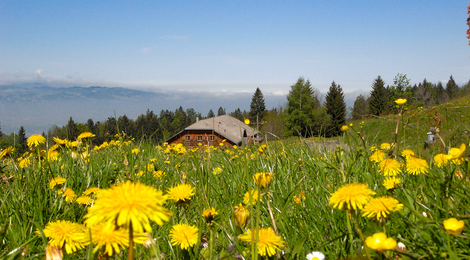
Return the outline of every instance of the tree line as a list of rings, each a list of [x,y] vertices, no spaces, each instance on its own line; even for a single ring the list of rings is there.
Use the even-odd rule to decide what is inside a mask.
[[[304,137],[319,136],[329,137],[339,135],[342,127],[346,122],[348,115],[343,91],[341,85],[333,81],[324,99],[319,90],[314,88],[308,79],[301,77],[290,87],[286,105],[267,110],[262,91],[258,88],[254,91],[249,111],[238,108],[228,114],[242,121],[250,118],[250,125],[261,132],[268,139],[282,138],[292,136],[300,136]],[[69,120],[63,127],[55,126],[51,127],[47,132],[42,134],[52,142],[52,137],[57,137],[62,139],[75,140],[81,132],[90,132],[96,135],[92,140],[93,144],[98,145],[106,141],[110,141],[116,134],[124,134],[141,141],[148,141],[159,144],[198,120],[216,116],[212,108],[205,117],[191,108],[185,109],[181,106],[174,111],[162,110],[157,115],[149,109],[134,120],[125,115],[117,117],[109,117],[103,121],[95,121],[91,118],[85,123],[76,123],[71,116]],[[398,112],[394,100],[401,98],[407,98],[409,106],[424,107],[444,103],[459,96],[470,93],[470,82],[461,88],[456,83],[451,75],[445,86],[440,82],[436,84],[430,83],[426,79],[414,86],[410,86],[410,81],[405,74],[398,74],[394,79],[392,85],[387,85],[379,75],[372,83],[370,94],[362,94],[357,97],[352,108],[350,108],[349,119],[357,120],[369,116],[376,116]],[[19,155],[27,150],[26,142],[27,138],[25,129],[22,125],[18,132],[8,135],[2,134],[0,125],[0,148],[13,146]],[[217,111],[217,117],[228,113],[222,106]]]

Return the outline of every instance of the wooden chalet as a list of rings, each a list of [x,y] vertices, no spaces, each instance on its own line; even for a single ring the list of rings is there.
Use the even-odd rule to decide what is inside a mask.
[[[224,146],[232,146],[234,145],[241,146],[245,144],[251,143],[258,133],[243,122],[235,118],[228,115],[219,116],[200,120],[174,135],[165,141],[169,144],[177,144],[181,143],[188,147],[197,147],[199,143],[203,145],[214,146],[219,146],[220,143],[224,143]]]

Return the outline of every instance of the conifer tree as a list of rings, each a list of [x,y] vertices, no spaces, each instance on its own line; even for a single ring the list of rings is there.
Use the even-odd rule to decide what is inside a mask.
[[[385,83],[379,75],[374,81],[372,85],[372,90],[370,94],[371,95],[369,101],[369,113],[373,115],[377,115],[377,116],[386,111],[387,105],[387,92],[385,87]]]
[[[215,117],[215,115],[212,109],[210,109],[207,115],[207,118]]]
[[[257,88],[254,93],[252,97],[252,101],[250,105],[250,110],[249,114],[250,118],[253,122],[256,122],[256,120],[261,121],[263,117],[264,117],[266,113],[266,109],[264,97],[260,89],[258,88]]]
[[[345,124],[346,120],[346,104],[344,100],[344,94],[341,86],[333,81],[326,96],[325,106],[328,114],[331,116],[331,121],[330,128],[326,133],[326,135],[331,136],[335,136],[341,133],[341,127]]]
[[[27,145],[27,141],[26,134],[25,130],[23,126],[21,126],[18,133],[18,146],[19,150],[18,153],[21,154],[25,152],[28,146]]]
[[[451,75],[449,80],[446,85],[446,90],[447,94],[451,100],[457,97],[459,93],[459,89],[460,90],[458,86],[455,82],[452,75]]]
[[[78,136],[78,130],[76,125],[71,116],[70,118],[67,125],[67,133],[68,137],[66,137],[70,140],[75,140]]]
[[[225,115],[226,113],[225,109],[221,107],[219,107],[217,116]]]

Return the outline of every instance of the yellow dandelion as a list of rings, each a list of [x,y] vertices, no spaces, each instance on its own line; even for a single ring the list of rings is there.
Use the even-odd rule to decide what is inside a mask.
[[[384,150],[388,150],[392,148],[391,147],[390,143],[383,143],[380,145],[380,149]]]
[[[394,176],[400,173],[401,171],[401,164],[396,160],[391,158],[387,158],[387,159],[382,160],[379,165],[381,173],[385,176]]]
[[[459,170],[457,170],[454,174],[455,176],[461,179],[462,177],[463,179],[463,175],[461,171]]]
[[[234,208],[235,224],[243,227],[245,226],[250,213],[247,207],[243,206],[240,202],[240,204],[235,206]]]
[[[441,153],[434,156],[434,165],[435,165],[440,168],[444,167],[448,162],[447,155]]]
[[[411,156],[415,156],[415,153],[410,149],[406,149],[402,151],[401,155],[406,158],[410,157]]]
[[[14,150],[15,149],[11,146],[8,147],[4,149],[0,152],[0,159],[1,159],[9,155],[13,154]]]
[[[91,187],[89,188],[83,192],[83,195],[87,195],[94,194],[94,195],[98,194],[101,190],[100,188],[96,187]]]
[[[153,175],[155,179],[156,178],[159,179],[163,177],[164,175],[165,177],[165,172],[164,172],[161,170],[156,170],[158,171],[154,171]]]
[[[251,124],[250,123],[250,120],[248,119],[244,119],[244,123],[247,125]]]
[[[49,222],[45,227],[43,231],[45,237],[49,238],[50,240],[49,244],[52,246],[59,246],[60,248],[64,247],[68,255],[74,252],[83,248],[89,244],[89,240],[87,235],[85,231],[85,226],[80,224],[64,220],[59,220],[55,222]]]
[[[380,150],[376,150],[369,158],[370,161],[376,162],[378,163],[382,161],[385,157],[386,156],[385,153]]]
[[[31,135],[27,140],[27,144],[30,149],[33,149],[37,147],[46,142],[46,139],[41,135],[34,134],[36,135]]]
[[[368,188],[366,184],[350,183],[352,184],[346,184],[342,186],[336,191],[332,194],[329,200],[329,205],[333,207],[341,210],[346,203],[348,210],[354,209],[354,210],[358,209],[362,209],[365,204],[373,197],[370,197],[376,194],[376,193]]]
[[[175,187],[169,188],[167,194],[168,192],[169,199],[171,199],[175,201],[175,202],[179,202],[179,201],[183,202],[187,200],[189,201],[194,194],[195,187],[193,187],[189,184],[180,184]]]
[[[121,252],[121,248],[124,249],[129,246],[129,231],[123,228],[116,229],[113,223],[109,222],[102,222],[90,228],[93,244],[97,246],[94,248],[93,253],[94,253],[100,249],[103,249],[104,253],[111,257],[114,253],[118,254]]]
[[[365,217],[372,218],[376,217],[378,221],[382,218],[386,218],[390,212],[395,212],[403,209],[404,205],[399,203],[399,201],[391,197],[383,196],[381,197],[374,198],[369,201],[362,210],[362,216]]]
[[[387,190],[394,189],[397,184],[401,183],[401,179],[397,177],[393,176],[389,177],[386,177],[383,182],[383,185]]]
[[[222,172],[222,168],[218,167],[217,167],[213,169],[212,172],[214,175],[220,174]]]
[[[147,186],[139,182],[134,182],[128,181],[115,185],[108,189],[101,190],[96,196],[95,204],[84,217],[86,226],[92,226],[100,222],[113,222],[119,227],[123,227],[128,228],[131,223],[134,230],[139,233],[148,232],[152,231],[149,220],[154,222],[161,226],[164,221],[169,221],[172,212],[163,207],[169,197],[160,191],[151,186]]]
[[[154,171],[155,167],[154,164],[147,164],[147,168],[146,166],[147,170],[148,171]]]
[[[84,132],[80,134],[77,138],[77,140],[81,141],[85,139],[89,139],[94,137],[97,135],[90,133],[92,132]]]
[[[460,158],[465,151],[466,150],[466,146],[463,142],[459,148],[451,148],[448,155],[447,154],[447,159],[452,160],[452,159],[456,159]]]
[[[293,197],[295,203],[299,205],[301,204],[301,200],[295,195]]]
[[[366,242],[367,247],[368,247],[372,250],[376,251],[381,252],[389,250],[393,250],[397,246],[397,242],[392,238],[387,238],[386,234],[381,232],[380,233],[376,233],[372,236],[367,237],[365,242]]]
[[[202,214],[207,223],[211,223],[214,219],[217,214],[218,216],[218,211],[216,211],[214,207],[206,209],[205,209]]]
[[[65,139],[61,139],[57,137],[53,137],[54,142],[59,145],[65,146],[66,145],[68,141]]]
[[[373,152],[374,152],[378,150],[379,150],[379,148],[375,146],[373,146],[368,149]]]
[[[426,160],[420,158],[414,157],[410,157],[406,162],[406,172],[407,172],[414,175],[423,174],[428,172],[429,166]]]
[[[175,224],[170,231],[170,232],[169,236],[171,240],[171,244],[174,246],[180,245],[181,249],[185,250],[189,248],[194,246],[198,241],[198,234],[199,230],[196,226],[192,225],[184,224]]]
[[[341,131],[345,132],[349,130],[349,127],[347,125],[343,125],[341,128]]]
[[[78,197],[75,201],[77,203],[83,205],[89,205],[93,203],[94,201],[93,199],[87,196],[82,196]]]
[[[23,158],[25,159],[21,159],[18,165],[21,168],[25,168],[29,166],[31,164],[29,158]]]
[[[256,173],[253,177],[254,180],[256,184],[257,185],[261,188],[265,188],[269,186],[274,175],[273,173],[267,172],[259,172],[261,173]]]
[[[285,243],[281,237],[275,234],[273,230],[270,227],[266,228],[254,229],[253,233],[250,228],[243,234],[239,236],[239,239],[251,243],[256,243],[259,255],[264,256],[268,255],[269,257],[275,255],[277,251],[281,250],[281,248],[285,246]],[[258,240],[255,239],[258,235]]]
[[[257,190],[252,190],[250,191],[245,193],[243,200],[243,203],[247,205],[255,205],[258,200],[262,201],[261,200],[261,196],[260,198],[259,191]]]
[[[66,179],[61,177],[54,177],[49,183],[50,190],[51,189],[53,189],[56,185],[60,185],[66,182]]]
[[[65,201],[68,202],[73,202],[75,199],[76,195],[74,191],[70,188],[66,187],[64,191],[60,190],[58,190],[58,193],[60,196],[61,194],[64,199],[65,197]]]

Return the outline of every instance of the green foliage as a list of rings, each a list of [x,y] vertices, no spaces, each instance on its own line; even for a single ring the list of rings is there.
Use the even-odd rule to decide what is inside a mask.
[[[285,116],[287,130],[286,135],[307,136],[311,136],[320,132],[322,129],[312,128],[316,120],[323,120],[319,118],[316,118],[314,113],[316,105],[318,107],[318,101],[315,97],[315,93],[309,81],[301,77],[300,77],[296,83],[292,85],[287,98],[288,102],[286,111],[286,118]]]
[[[357,96],[352,109],[351,114],[352,119],[355,120],[361,119],[362,117],[367,116],[368,112],[368,102],[365,98],[364,95],[360,94],[362,95]]]
[[[325,105],[327,114],[331,116],[331,122],[327,129],[326,134],[328,136],[335,136],[341,133],[341,127],[345,124],[346,120],[346,104],[344,100],[344,95],[341,86],[333,81],[326,96],[326,100]]]
[[[447,81],[446,87],[446,91],[448,96],[452,99],[458,97],[459,93],[459,89],[460,90],[458,86],[455,82],[452,75],[451,75],[448,82]]]

